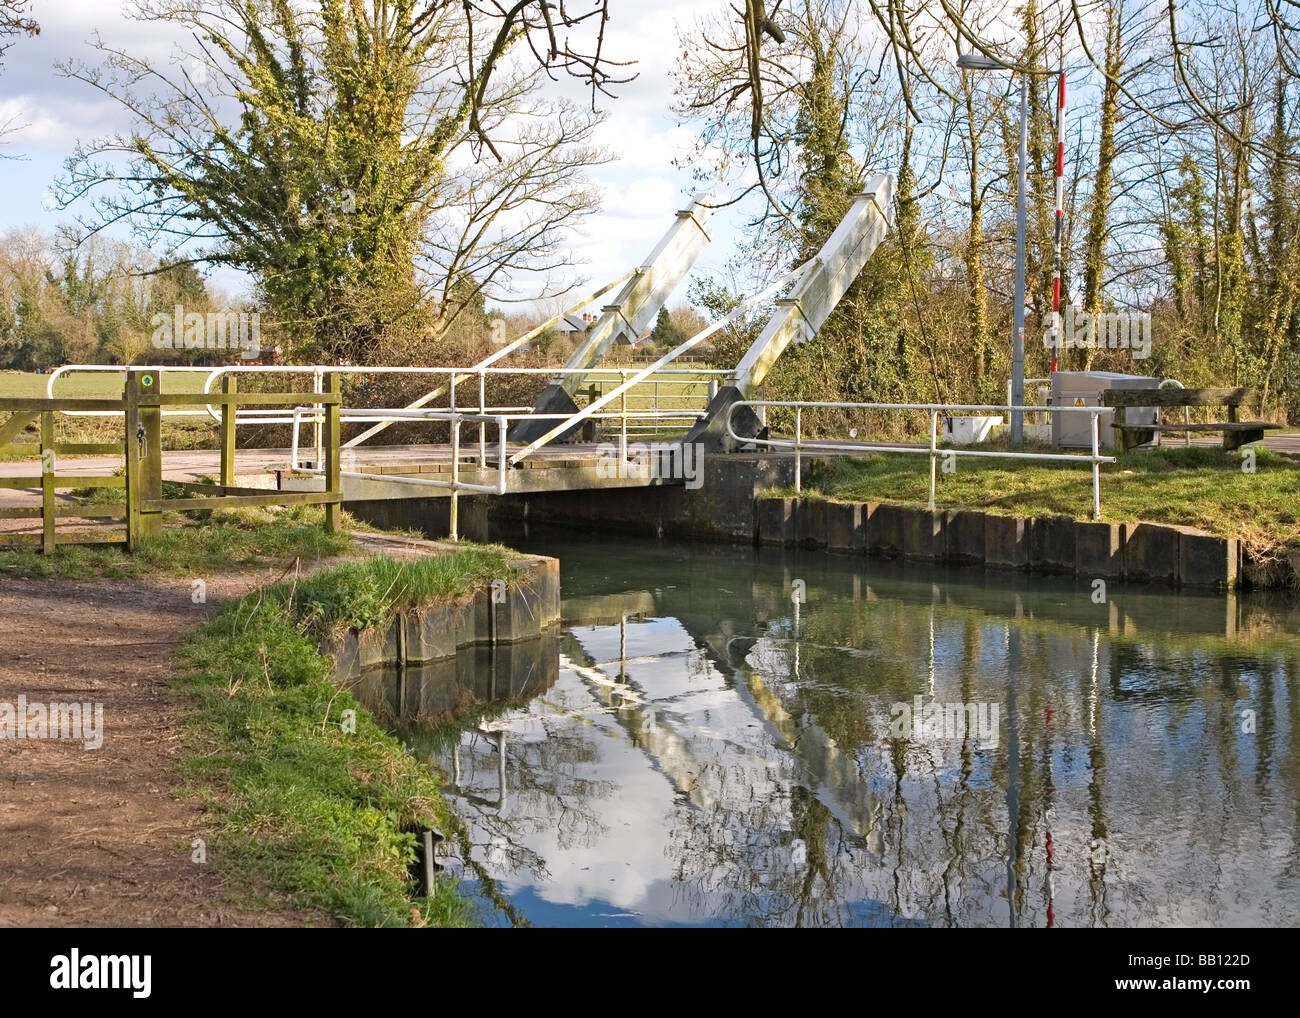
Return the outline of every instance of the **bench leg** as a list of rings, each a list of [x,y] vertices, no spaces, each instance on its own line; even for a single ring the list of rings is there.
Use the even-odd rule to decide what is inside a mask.
[[[1263,440],[1264,434],[1262,429],[1244,431],[1240,430],[1229,430],[1224,432],[1223,446],[1225,450],[1235,450],[1245,445]]]

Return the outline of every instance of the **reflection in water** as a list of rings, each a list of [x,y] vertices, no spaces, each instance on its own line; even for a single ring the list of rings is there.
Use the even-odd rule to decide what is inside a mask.
[[[447,797],[470,831],[467,881],[482,873],[534,924],[933,925],[1053,926],[1295,924],[1300,918],[1297,871],[1297,702],[1289,686],[1300,671],[1295,609],[1224,597],[1192,597],[1113,588],[1109,604],[1092,604],[1089,585],[791,552],[620,541],[606,545],[549,537],[525,548],[561,557],[566,624],[555,649],[442,670],[389,695],[408,720],[438,705],[484,700],[485,669],[507,693],[500,713],[439,744],[419,741],[419,721],[405,731],[447,777]],[[994,739],[927,729],[902,738],[891,730],[891,704],[996,704],[1001,722]],[[507,674],[534,659],[537,679],[521,682]],[[791,600],[794,579],[806,581],[806,604]]]

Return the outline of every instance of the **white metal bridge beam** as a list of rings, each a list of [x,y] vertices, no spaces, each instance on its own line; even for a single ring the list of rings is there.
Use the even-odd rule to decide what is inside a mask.
[[[585,376],[580,370],[594,368],[608,349],[622,336],[631,342],[653,323],[658,313],[712,238],[706,225],[712,210],[707,195],[696,194],[688,208],[679,211],[675,222],[655,247],[644,264],[637,268],[612,303],[604,306],[601,315],[586,333],[580,344],[564,365],[566,373],[550,383],[538,399],[535,409],[538,414],[572,413],[579,409],[572,396],[583,386]],[[518,422],[511,432],[511,441],[529,442],[550,431],[551,425],[545,421],[525,421]]]
[[[733,444],[724,431],[728,408],[736,401],[753,399],[773,365],[791,342],[810,340],[825,323],[887,233],[895,180],[888,174],[877,174],[869,180],[846,214],[787,297],[777,300],[765,327],[738,364],[730,386],[722,387],[710,403],[707,417],[687,437],[686,442],[698,441],[717,448],[726,448]],[[750,411],[750,425],[756,435],[756,418]]]
[[[747,398],[752,398],[773,365],[790,342],[812,338],[827,320],[886,234],[888,227],[888,211],[893,194],[894,180],[889,174],[878,174],[871,179],[864,190],[857,195],[849,211],[815,257],[814,264],[786,297],[778,300],[766,326],[737,366],[732,384]]]

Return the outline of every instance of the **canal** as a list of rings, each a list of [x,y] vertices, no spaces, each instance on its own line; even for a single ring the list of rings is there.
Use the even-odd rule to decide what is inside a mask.
[[[497,652],[480,650],[446,665],[374,678],[370,699],[386,704],[389,721],[445,779],[444,792],[466,831],[443,844],[443,864],[480,898],[488,925],[1001,926],[1295,925],[1300,919],[1300,777],[1295,738],[1300,644],[1295,604],[1006,574],[777,549],[688,544],[549,530],[508,543],[561,559],[564,626],[547,639]],[[446,712],[468,709],[470,721],[449,727]]]

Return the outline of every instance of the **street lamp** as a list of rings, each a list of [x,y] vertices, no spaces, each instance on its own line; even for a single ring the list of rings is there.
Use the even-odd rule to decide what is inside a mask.
[[[1054,312],[1053,323],[1055,342],[1060,343],[1059,320],[1060,278],[1060,243],[1062,231],[1061,193],[1063,161],[1063,143],[1064,73],[1047,70],[1030,70],[1021,72],[1020,93],[1020,124],[1019,139],[1016,262],[1011,406],[1024,406],[1024,320],[1026,277],[1027,158],[1028,122],[1028,73],[1060,74],[1058,101],[1058,131],[1056,241],[1056,280],[1054,286]],[[957,56],[957,68],[964,70],[1015,70],[1013,66],[979,53],[964,53]],[[1023,443],[1023,410],[1012,410],[1011,415],[1010,439],[1013,446]]]
[[[1009,69],[1007,65],[984,55],[973,53],[958,54],[957,65],[960,69],[969,70],[996,70]]]

